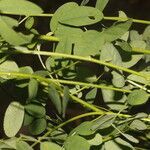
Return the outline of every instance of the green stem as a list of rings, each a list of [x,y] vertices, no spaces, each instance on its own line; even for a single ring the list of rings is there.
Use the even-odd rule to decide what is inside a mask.
[[[146,54],[149,54],[150,56],[150,50],[147,50],[139,48],[132,48],[133,53],[134,52],[140,53],[144,54],[142,53]]]
[[[129,90],[117,88],[103,85],[100,85],[89,83],[80,82],[68,80],[54,79],[50,79],[42,77],[38,75],[32,74],[23,73],[15,72],[0,72],[0,76],[4,76],[4,75],[8,77],[8,78],[11,77],[27,78],[28,79],[32,78],[36,79],[41,82],[44,82],[48,84],[53,83],[58,83],[70,85],[78,85],[83,86],[96,88],[103,89],[112,90],[126,93],[130,93],[131,91]]]
[[[129,18],[115,17],[113,17],[105,16],[104,19],[105,20],[119,21],[128,21],[126,20],[131,19]],[[130,18],[132,19],[134,23],[146,24],[150,25],[150,21],[143,20],[135,19],[134,19]]]
[[[75,55],[71,55],[67,54],[58,53],[43,51],[37,51],[23,50],[23,49],[21,50],[9,51],[9,53],[14,53],[18,54],[16,53],[22,54],[20,53],[26,54],[39,55],[50,56],[61,57],[68,58],[72,59],[85,61],[95,63],[97,64],[106,66],[114,69],[121,70],[128,73],[143,77],[144,78],[147,80],[150,80],[150,77],[149,76],[145,76],[145,74],[140,73],[130,69],[120,66],[109,63],[99,60],[94,59],[90,57],[84,57]],[[0,53],[6,53],[5,51],[1,51]]]
[[[41,35],[40,34],[39,39],[48,41],[57,42],[60,40],[56,37],[47,35]]]

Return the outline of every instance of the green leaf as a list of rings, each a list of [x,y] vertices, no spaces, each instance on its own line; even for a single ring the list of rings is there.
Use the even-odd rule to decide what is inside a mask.
[[[78,6],[80,7],[75,7],[70,10],[68,14],[68,11],[64,11],[62,16],[61,17],[59,21],[60,21],[60,23],[64,24],[78,27],[79,26],[83,26],[93,24],[98,22],[102,20],[103,16],[102,12],[99,10],[95,8],[91,7],[83,6]]]
[[[31,125],[30,123],[29,130],[31,133],[31,134],[36,135],[40,134],[46,129],[47,125],[47,123],[45,119],[43,118],[39,118],[41,119],[35,119],[32,123]]]
[[[139,131],[143,130],[146,130],[147,128],[146,124],[142,121],[140,120],[136,120],[138,119],[134,120],[130,125],[130,129],[131,128],[135,130],[141,130]]]
[[[22,141],[18,141],[16,144],[16,150],[33,150],[33,148],[26,142]]]
[[[95,146],[102,144],[102,136],[98,133],[96,134],[95,134],[93,138],[89,140],[88,141],[90,145],[97,145]]]
[[[25,113],[23,125],[26,126],[32,123],[34,119],[35,118],[26,112]]]
[[[85,97],[86,100],[89,101],[94,100],[96,97],[97,92],[97,88],[94,88],[88,92]]]
[[[130,150],[134,150],[134,149],[131,144],[125,141],[120,138],[116,138],[115,140],[112,140],[105,142],[104,146],[105,144],[105,150],[109,150],[113,149],[114,150],[121,150],[125,149]]]
[[[77,135],[72,136],[68,137],[64,144],[65,150],[89,150],[90,149],[90,145],[87,140]]]
[[[136,106],[134,105],[139,105],[143,104],[147,102],[149,98],[149,94],[145,91],[143,90],[135,90],[131,92],[128,96],[127,102],[131,105]]]
[[[94,130],[102,129],[110,127],[113,122],[114,122],[114,117],[116,116],[112,115],[105,115],[100,117],[99,117],[92,122],[92,125],[91,130],[95,131]]]
[[[96,2],[96,6],[95,7],[101,11],[103,11],[109,1],[110,0],[97,0]]]
[[[125,83],[125,81],[124,76],[120,73],[116,71],[112,71],[111,73],[113,76],[112,82],[114,86],[119,88],[124,87]]]
[[[3,13],[9,14],[22,15],[27,15],[25,16],[40,14],[43,12],[42,9],[33,3],[29,1],[25,0],[10,0],[12,1],[8,0],[0,0],[0,11]]]
[[[45,107],[40,104],[36,103],[32,103],[25,105],[25,110],[31,115],[37,118],[41,118],[41,117],[45,116],[46,112]]]
[[[4,129],[5,134],[9,137],[12,137],[16,135],[20,129],[22,125],[24,117],[24,108],[20,103],[16,102],[11,102],[8,107],[5,113],[4,120],[4,125],[3,123]]]
[[[61,114],[62,111],[61,100],[58,92],[52,84],[50,84],[48,88],[48,94],[51,100],[55,106],[59,114]]]
[[[91,130],[92,122],[86,121],[82,123],[71,131],[70,135],[75,134],[84,135],[85,136],[90,135],[94,133],[95,132]]]
[[[101,32],[101,36],[103,36],[104,37],[106,42],[111,42],[122,37],[122,35],[124,35],[129,29],[132,24],[132,21],[130,20],[127,21],[122,23],[115,24],[107,29],[105,29],[105,30]]]
[[[127,52],[131,52],[132,50],[131,46],[129,45],[130,44],[125,41],[121,41],[123,42],[117,42],[117,45],[121,47],[121,49]]]
[[[69,89],[66,85],[64,88],[63,94],[65,95],[63,95],[62,104],[62,113],[63,117],[65,117],[65,113],[69,99]]]
[[[21,45],[29,43],[33,37],[32,35],[30,36],[26,36],[22,34],[20,34],[14,31],[7,21],[0,16],[0,34],[5,41],[13,45]],[[16,7],[14,4],[13,5]]]
[[[63,148],[58,145],[54,143],[50,142],[42,142],[40,145],[40,150],[63,150],[61,149]]]
[[[68,3],[67,3],[58,8],[54,14],[51,20],[50,24],[50,28],[52,32],[56,32],[54,31],[58,28],[59,22],[59,21],[63,15],[65,11],[66,12],[71,12],[69,11],[76,7],[78,7],[78,4],[74,2],[70,2]]]
[[[137,75],[132,74],[127,77],[129,80],[136,81],[134,82],[140,83],[145,85],[149,83],[150,82],[143,77],[141,77]],[[143,74],[148,77],[149,75],[150,77],[150,72],[138,72],[142,74]]]
[[[123,134],[122,134],[125,138],[134,143],[139,143],[139,141],[131,135],[125,133]]]
[[[6,22],[9,27],[17,27],[18,25],[18,21],[16,19],[6,16],[1,16],[1,17],[4,21],[5,22]]]
[[[119,53],[115,47],[114,48],[113,44],[109,43],[106,43],[103,47],[101,51],[100,60],[101,60],[112,63],[113,64],[121,66],[122,64],[122,59]]]
[[[19,72],[19,70],[18,66],[15,61],[12,61],[8,60],[0,64],[0,71],[3,72]],[[6,77],[7,79],[7,76]],[[8,78],[9,78],[9,77],[8,76]]]
[[[149,40],[150,38],[150,24],[149,27],[148,25],[144,31],[143,36],[143,40]]]
[[[13,138],[4,139],[6,140],[2,139],[0,141],[0,149],[2,149],[3,150],[4,149],[5,150],[9,149],[7,150],[12,149],[16,149],[16,141],[19,139],[15,137],[11,137]]]
[[[92,30],[88,30],[86,31],[81,34],[80,35],[76,41],[75,43],[74,50],[74,54],[76,55],[83,56],[87,56],[99,54],[100,51],[105,42],[105,40],[103,36],[101,36],[101,34],[97,31]]]
[[[31,29],[33,27],[34,23],[34,18],[33,17],[29,17],[26,21],[25,23],[25,27],[28,29]]]
[[[102,92],[102,94],[104,101],[108,107],[112,108],[111,109],[119,111],[124,109],[126,108],[125,103],[127,98],[125,94],[111,90],[107,90],[103,89]]]
[[[36,79],[30,79],[28,86],[28,91],[29,97],[28,95],[29,100],[30,100],[36,97],[38,90],[38,83]]]

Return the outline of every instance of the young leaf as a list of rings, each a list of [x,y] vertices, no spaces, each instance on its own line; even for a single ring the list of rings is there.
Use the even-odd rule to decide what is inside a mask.
[[[25,105],[25,110],[31,115],[37,118],[41,118],[41,117],[45,116],[46,112],[45,108],[43,108],[45,107],[40,104],[34,103],[29,104]]]
[[[0,0],[0,11],[3,13],[9,14],[22,15],[27,15],[25,16],[40,14],[43,12],[42,9],[33,3],[29,1],[25,0]]]
[[[69,89],[66,85],[64,88],[64,93],[63,91],[64,95],[62,101],[62,113],[63,117],[65,117],[65,113],[69,99]]]
[[[40,145],[40,150],[63,150],[61,149],[63,148],[58,145],[54,143],[50,142],[42,142]]]
[[[72,136],[68,137],[64,144],[65,150],[89,150],[90,149],[90,145],[87,140],[77,135]]]
[[[38,83],[36,79],[30,79],[28,86],[28,90],[29,96],[28,95],[29,100],[30,100],[36,97],[38,90]]]
[[[135,90],[131,92],[128,96],[127,102],[131,105],[135,106],[136,105],[140,105],[146,103],[148,100],[150,95],[145,91],[143,90]]]
[[[8,107],[5,113],[4,120],[4,125],[3,123],[4,129],[5,134],[9,137],[12,137],[16,135],[20,129],[22,125],[24,117],[24,108],[20,103],[16,102],[11,102]]]
[[[96,2],[96,6],[95,7],[101,11],[103,11],[109,1],[110,0],[97,0]]]
[[[25,23],[25,27],[28,29],[31,29],[34,24],[34,18],[33,17],[29,17],[26,21]]]
[[[33,150],[33,149],[27,142],[23,141],[19,141],[17,142],[16,143],[16,150]]]
[[[68,11],[63,12],[63,14],[60,20],[59,19],[60,23],[64,24],[78,27],[79,26],[83,26],[93,24],[98,22],[102,20],[103,16],[102,12],[99,10],[95,8],[91,7],[83,6],[78,6],[80,7],[76,7],[70,10],[68,14]]]
[[[48,88],[48,94],[51,100],[55,106],[59,114],[61,114],[62,110],[61,101],[59,94],[55,88],[51,83]]]
[[[39,118],[41,119],[35,119],[32,123],[31,125],[30,123],[29,130],[31,133],[31,134],[36,135],[40,134],[46,129],[47,125],[47,123],[45,119],[43,118]]]

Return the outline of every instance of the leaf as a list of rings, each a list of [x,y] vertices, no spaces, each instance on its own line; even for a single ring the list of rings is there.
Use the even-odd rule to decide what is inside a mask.
[[[143,77],[141,77],[137,75],[132,74],[127,77],[130,81],[131,80],[145,85],[149,83],[150,82]],[[142,74],[143,74],[148,77],[149,75],[150,77],[150,72],[138,72]]]
[[[65,116],[65,114],[68,103],[69,99],[69,89],[66,85],[64,88],[63,94],[64,93],[62,101],[62,114],[64,118]]]
[[[61,21],[59,22],[66,25],[77,26],[75,27],[81,26],[90,25],[98,22],[102,20],[103,19],[103,15],[101,11],[95,8],[86,6],[78,6],[80,7],[75,7],[70,10],[68,14],[68,11],[64,11],[59,21]]]
[[[8,60],[0,64],[0,71],[3,72],[19,72],[19,68],[15,61],[12,61]]]
[[[52,84],[50,84],[48,88],[48,94],[51,100],[55,106],[59,114],[61,114],[62,111],[61,100],[58,92]]]
[[[122,64],[122,59],[119,53],[115,47],[114,48],[113,44],[109,43],[106,43],[103,47],[101,51],[100,60],[101,60],[112,63],[113,64],[121,66]]]
[[[50,142],[42,142],[40,145],[40,150],[62,150],[62,147],[61,147],[57,144]]]
[[[24,108],[20,103],[13,101],[15,102],[11,102],[6,110],[4,118],[4,122],[3,127],[4,125],[4,130],[5,134],[9,137],[12,137],[16,135],[20,129],[22,125],[24,117]]]
[[[108,107],[112,108],[111,109],[119,111],[124,109],[126,108],[125,103],[127,99],[126,95],[122,93],[110,90],[107,90],[103,89],[102,92],[102,94],[104,101]]]
[[[83,56],[87,56],[99,54],[100,51],[105,42],[105,40],[103,36],[101,36],[101,34],[97,31],[92,30],[88,30],[84,32],[83,32],[78,38],[75,43],[74,50],[74,54],[76,55]]]
[[[130,20],[127,21],[122,23],[115,24],[107,29],[106,29],[101,32],[101,36],[103,36],[104,37],[106,42],[111,42],[117,39],[121,38],[122,34],[123,35],[128,31],[132,24],[132,21]]]
[[[96,97],[97,92],[97,88],[94,88],[88,92],[85,97],[86,100],[89,101],[94,100]]]
[[[136,106],[134,105],[139,105],[143,104],[147,102],[149,98],[149,94],[145,91],[143,90],[135,90],[131,92],[128,96],[127,102],[131,105]]]
[[[131,128],[135,130],[141,130],[139,131],[143,130],[146,130],[147,128],[146,124],[142,121],[140,120],[136,120],[138,119],[134,120],[133,121],[130,125],[130,129]]]
[[[89,150],[90,149],[90,145],[87,140],[77,135],[72,136],[68,137],[64,144],[65,150]]]
[[[85,136],[90,135],[94,133],[95,132],[91,130],[92,122],[86,121],[82,123],[71,131],[70,134],[70,135],[75,134],[84,135]]]
[[[37,118],[40,118],[45,116],[46,112],[45,107],[40,104],[36,103],[31,103],[26,105],[25,106],[25,110],[31,115]]]
[[[36,135],[40,134],[46,129],[47,125],[47,123],[45,119],[43,118],[39,118],[41,119],[35,119],[32,123],[31,125],[30,123],[29,130],[31,133],[31,134]]]
[[[43,12],[42,9],[33,3],[29,1],[25,0],[10,0],[12,1],[8,0],[0,0],[0,11],[3,13],[9,14],[22,15],[27,15],[25,16],[40,14]]]
[[[114,86],[119,88],[124,87],[125,83],[125,80],[122,74],[116,71],[112,71],[111,73],[113,76],[112,82]]]
[[[0,142],[0,149],[4,150],[2,149],[4,149],[8,150],[6,149],[16,149],[16,141],[19,139],[15,137],[11,137],[13,138],[5,139],[6,140],[1,139]]]
[[[27,142],[23,141],[19,141],[17,142],[16,143],[16,150],[33,150],[33,149]]]
[[[96,2],[96,6],[95,7],[101,11],[103,11],[109,1],[110,0],[97,0]]]
[[[25,113],[24,119],[23,126],[26,126],[32,123],[34,119],[35,118],[26,112]]]
[[[113,122],[114,122],[114,117],[116,116],[112,115],[105,115],[100,117],[99,117],[92,122],[92,125],[91,130],[95,131],[94,130],[102,129],[110,127]]]
[[[63,15],[65,11],[66,12],[71,12],[69,11],[76,7],[78,7],[78,4],[74,2],[70,2],[68,3],[67,3],[58,8],[54,14],[51,20],[50,24],[50,28],[52,32],[55,32],[58,27],[59,23],[59,21]]]
[[[81,5],[82,6],[86,5],[86,3],[87,5],[90,0],[82,0]]]
[[[28,95],[29,100],[30,100],[36,97],[38,90],[38,81],[35,79],[30,79],[28,86],[28,91],[29,97]]]
[[[88,141],[90,145],[97,145],[95,146],[102,144],[102,136],[98,133],[96,134],[95,134],[93,138],[89,140]]]
[[[9,24],[7,24],[8,22],[0,16],[0,34],[5,41],[13,45],[21,45],[29,43],[33,37],[32,35],[30,36],[26,36],[22,34],[20,34],[16,32],[11,28]],[[16,7],[14,4],[13,5]]]
[[[130,44],[125,41],[121,41],[123,42],[117,42],[117,44],[120,48],[121,46],[121,49],[127,52],[132,52],[132,49],[130,45],[128,45]]]
[[[120,150],[124,150],[125,149],[130,150],[134,150],[134,149],[131,144],[127,142],[120,138],[116,138],[115,140],[112,140],[105,142],[104,146],[105,144],[105,150],[111,150],[109,149]]]
[[[33,27],[34,23],[34,18],[33,17],[29,17],[26,21],[25,23],[25,27],[28,29],[31,29]]]
[[[123,134],[122,135],[131,142],[135,143],[139,143],[139,141],[131,135],[125,133]]]

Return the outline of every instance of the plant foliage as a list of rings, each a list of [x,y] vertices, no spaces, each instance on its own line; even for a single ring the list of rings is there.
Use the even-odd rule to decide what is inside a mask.
[[[150,26],[146,26],[142,34],[134,29],[134,23],[141,23],[150,25],[150,21],[136,20],[128,17],[124,12],[119,11],[119,17],[106,17],[103,11],[108,4],[109,6],[109,0],[95,0],[95,7],[87,6],[90,0],[83,0],[81,4],[73,2],[66,3],[61,6],[52,14],[47,14],[36,4],[31,1],[25,0],[0,0],[0,85],[4,89],[2,93],[7,91],[11,98],[11,102],[9,103],[5,112],[3,123],[4,132],[5,136],[0,141],[0,149],[21,150],[31,150],[35,149],[46,150],[123,150],[127,149],[131,150],[140,149],[150,149],[150,119],[149,112],[150,84]],[[40,32],[36,27],[37,23],[42,17],[48,17],[49,21],[49,32],[43,36]],[[22,58],[28,55],[34,55],[38,58],[38,62],[34,59],[34,63],[40,63],[41,67],[34,67],[16,58],[19,54]],[[45,43],[51,46],[46,50],[42,48]],[[110,20],[109,24],[104,24]],[[140,107],[145,109],[140,110]],[[81,119],[84,117],[88,119]]]

